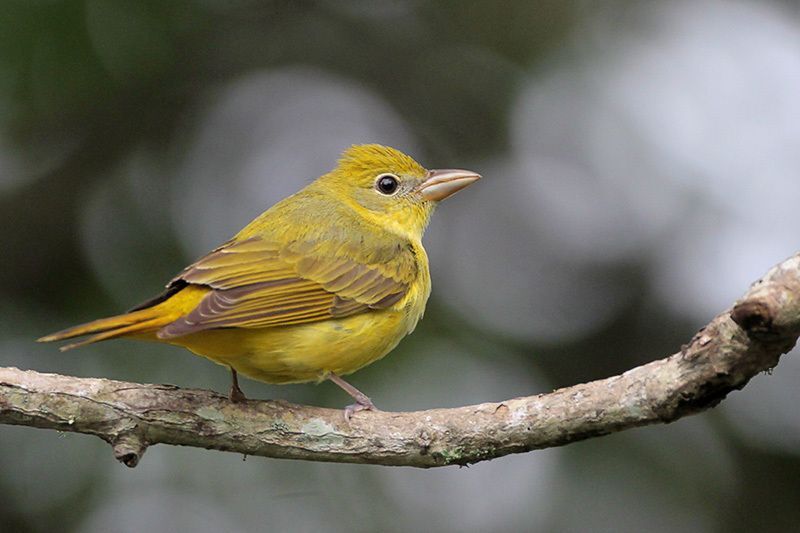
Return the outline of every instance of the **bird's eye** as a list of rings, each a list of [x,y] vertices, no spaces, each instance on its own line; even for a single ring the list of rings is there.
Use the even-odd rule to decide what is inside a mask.
[[[397,176],[390,174],[384,174],[377,177],[375,184],[375,188],[381,193],[385,195],[391,195],[395,193],[398,189],[399,183]]]

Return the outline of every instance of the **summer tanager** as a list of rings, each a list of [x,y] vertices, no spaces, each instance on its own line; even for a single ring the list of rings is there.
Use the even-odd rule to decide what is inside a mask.
[[[230,396],[233,401],[245,400],[237,382],[237,372],[266,383],[289,383],[332,380],[357,401],[345,409],[347,419],[356,411],[375,408],[371,399],[341,378],[387,355],[422,317],[431,289],[428,258],[420,240],[437,203],[479,179],[479,174],[464,170],[426,170],[412,158],[392,148],[374,144],[354,146],[345,151],[336,168],[260,215],[230,240],[195,262],[170,281],[164,292],[127,313],[86,323],[38,339],[47,342],[91,335],[80,342],[65,346],[64,350],[107,339],[126,337],[176,344],[231,369],[233,380]]]

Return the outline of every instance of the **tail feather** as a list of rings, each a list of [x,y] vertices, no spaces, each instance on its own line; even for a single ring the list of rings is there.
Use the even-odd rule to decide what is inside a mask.
[[[95,334],[83,340],[60,347],[59,350],[63,352],[97,342],[114,338],[130,334],[143,333],[157,328],[164,325],[164,320],[157,318],[145,321],[125,326],[107,330],[103,332]]]
[[[39,338],[36,342],[51,342],[69,339],[91,334],[93,335],[82,341],[61,347],[61,352],[96,342],[128,334],[143,333],[157,328],[171,322],[173,318],[168,316],[159,316],[158,310],[152,308],[126,314],[104,318],[76,326]]]
[[[140,307],[131,312],[119,315],[96,320],[41,337],[36,342],[50,342],[70,339],[87,335],[92,335],[83,340],[61,347],[61,352],[96,342],[119,337],[153,332],[177,319],[194,307],[208,290],[207,288],[190,287],[179,291],[167,291],[166,296],[157,298],[149,302],[151,307]]]
[[[39,338],[36,342],[50,342],[64,340],[81,336],[93,333],[104,332],[113,329],[130,326],[152,318],[152,313],[148,316],[142,316],[148,314],[141,312],[134,312],[95,320],[87,323],[71,327]]]

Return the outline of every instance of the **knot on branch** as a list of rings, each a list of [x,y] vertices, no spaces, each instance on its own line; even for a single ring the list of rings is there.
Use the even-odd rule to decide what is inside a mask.
[[[139,431],[134,430],[121,433],[114,438],[111,442],[115,458],[126,466],[132,468],[136,467],[147,448],[147,443]]]
[[[762,334],[770,333],[773,329],[775,314],[770,306],[765,302],[761,300],[746,300],[735,305],[731,313],[731,318],[744,330],[749,334]]]

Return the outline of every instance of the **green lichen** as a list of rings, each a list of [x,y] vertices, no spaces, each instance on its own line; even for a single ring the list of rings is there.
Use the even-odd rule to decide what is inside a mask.
[[[197,410],[197,415],[205,419],[215,421],[224,421],[226,418],[224,414],[219,410],[213,407],[203,406]]]
[[[491,447],[472,449],[466,449],[462,447],[457,447],[450,449],[444,449],[432,453],[432,455],[438,463],[445,465],[467,465],[496,457],[497,451],[495,447]]]
[[[272,422],[272,429],[276,432],[286,432],[290,430],[290,426],[281,419],[277,419]]]
[[[335,428],[329,423],[321,419],[315,418],[303,425],[301,429],[304,435],[310,439],[307,440],[316,442],[324,445],[333,447],[340,446],[344,443],[344,439],[342,435],[336,433]]]
[[[304,434],[316,437],[320,437],[336,432],[333,426],[324,420],[315,418],[304,424],[301,428]]]
[[[465,461],[464,454],[464,449],[460,447],[449,449],[444,449],[437,451],[432,454],[439,463],[447,465],[452,464],[461,464]]]

